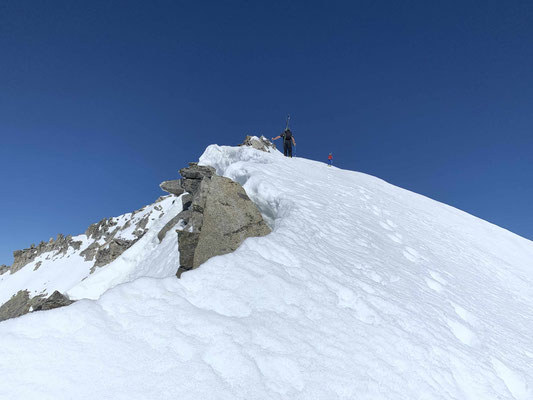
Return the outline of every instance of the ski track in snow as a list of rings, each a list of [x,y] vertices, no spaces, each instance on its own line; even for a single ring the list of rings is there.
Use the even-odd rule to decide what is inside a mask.
[[[364,174],[346,171],[305,159],[285,159],[277,152],[267,154],[248,148],[209,146],[199,162],[216,167],[218,173],[240,182],[260,209],[274,233],[262,238],[250,238],[233,254],[216,257],[177,280],[167,260],[177,256],[174,242],[165,240],[160,246],[148,239],[106,275],[103,271],[78,289],[80,296],[99,300],[82,300],[68,307],[29,315],[0,323],[0,399],[54,398],[173,399],[533,399],[533,270],[533,243],[470,215]],[[127,282],[107,290],[114,274]],[[144,277],[160,267],[155,277]]]

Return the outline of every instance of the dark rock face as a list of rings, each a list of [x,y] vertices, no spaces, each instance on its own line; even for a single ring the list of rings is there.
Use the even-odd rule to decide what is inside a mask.
[[[0,307],[0,321],[21,316],[33,311],[47,310],[65,306],[72,304],[74,302],[56,290],[48,299],[41,295],[30,298],[28,290],[21,290],[8,301],[1,306]]]
[[[29,294],[27,290],[21,290],[16,294],[8,301],[1,306],[0,307],[0,322],[11,318],[15,318],[28,313],[30,309],[31,305],[29,300]]]
[[[99,249],[100,245],[96,241],[92,243],[86,248],[86,249],[81,252],[80,253],[81,257],[82,255],[86,261],[90,261],[94,260]]]
[[[255,148],[255,149],[267,152],[271,149],[276,149],[276,146],[269,140],[263,136],[259,138],[252,136],[246,136],[245,140],[244,141],[240,146],[249,146]]]
[[[271,231],[264,221],[258,209],[239,184],[227,178],[216,175],[214,168],[190,163],[190,167],[179,170],[182,176],[181,185],[189,193],[182,198],[184,210],[171,221],[174,225],[183,222],[178,230],[178,240],[180,252],[180,267],[176,276],[180,277],[183,272],[197,267],[209,259],[215,256],[229,253],[237,249],[246,238],[250,237],[267,235]]]
[[[6,265],[0,265],[0,275],[1,275],[9,271],[9,267]]]
[[[134,244],[139,239],[133,240],[113,239],[107,243],[106,247],[103,247],[98,250],[95,257],[95,263],[93,268],[100,267],[106,265],[111,262],[117,258],[126,250]]]
[[[169,231],[173,228],[181,221],[189,221],[191,214],[190,205],[191,207],[193,196],[189,193],[193,193],[197,192],[203,178],[213,176],[215,172],[214,168],[206,166],[198,166],[198,163],[189,163],[189,167],[178,170],[183,177],[183,179],[172,181],[168,181],[162,182],[178,182],[181,189],[181,193],[188,192],[182,197],[183,209],[184,211],[179,214],[168,222],[161,230],[158,234],[159,241],[161,242]]]
[[[54,293],[46,299],[39,304],[34,307],[34,311],[41,311],[53,309],[70,305],[74,302],[64,295],[58,291],[54,291]]]
[[[214,168],[209,166],[199,166],[198,163],[193,163],[189,163],[189,167],[180,169],[179,172],[182,177],[186,179],[201,180],[205,177],[209,178],[217,173]]]
[[[180,180],[168,180],[170,181],[165,181],[160,184],[160,188],[165,191],[169,193],[174,195],[179,196],[184,193],[184,189],[182,188],[180,184]]]
[[[173,218],[159,231],[157,236],[160,243],[162,241],[166,235],[182,218],[178,215]]]

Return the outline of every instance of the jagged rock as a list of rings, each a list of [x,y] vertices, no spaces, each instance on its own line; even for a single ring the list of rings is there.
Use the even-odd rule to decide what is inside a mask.
[[[200,180],[206,177],[210,177],[215,175],[216,171],[213,167],[207,166],[199,166],[198,163],[191,162],[188,167],[180,169],[179,172],[182,177],[186,179],[195,179]]]
[[[8,272],[10,267],[6,265],[0,265],[0,275],[4,274],[4,273]]]
[[[200,237],[200,233],[198,232],[178,231],[178,242],[180,253],[180,269],[190,270],[199,265],[195,265],[195,251],[199,241]]]
[[[146,227],[149,221],[149,215],[147,215],[136,224],[136,227],[134,232],[133,233],[137,238],[138,239],[142,238],[147,231]]]
[[[108,244],[101,247],[97,252],[95,258],[95,263],[92,269],[103,266],[111,262],[117,258],[126,250],[134,244],[138,239],[134,240],[115,239],[116,238],[111,240]]]
[[[183,209],[185,210],[189,208],[191,206],[193,198],[191,194],[189,193],[187,193],[182,196],[182,201]]]
[[[182,188],[180,184],[180,180],[168,180],[170,181],[165,181],[160,184],[160,188],[165,191],[169,193],[174,195],[179,196],[184,193],[184,189]]]
[[[64,295],[58,291],[54,291],[54,293],[46,299],[39,304],[34,307],[33,311],[41,311],[53,309],[61,307],[70,305],[74,302]]]
[[[274,149],[277,147],[272,142],[263,136],[259,137],[259,138],[255,136],[246,136],[246,137],[243,143],[238,146],[249,146],[261,151],[268,152],[271,150],[269,149]]]
[[[21,290],[14,295],[14,296],[0,307],[0,321],[18,317],[33,311],[47,310],[69,305],[74,302],[56,290],[48,299],[41,295],[30,298],[28,290]]]
[[[202,167],[190,163],[191,167],[179,170],[183,177],[182,186],[190,193],[191,197],[184,200],[184,211],[177,216],[183,218],[187,223],[182,229],[178,229],[178,240],[180,252],[180,267],[177,273],[178,278],[185,271],[195,268],[212,257],[233,252],[247,237],[258,236],[263,236],[270,233],[270,229],[266,224],[257,208],[240,185],[230,179],[216,175],[214,169],[210,167]],[[195,185],[186,184],[193,181]]]
[[[31,306],[30,302],[29,293],[27,290],[21,290],[11,297],[11,299],[9,300],[0,307],[0,322],[11,318],[15,318],[28,313]]]
[[[112,227],[117,225],[117,222],[112,219],[105,218],[100,221],[89,226],[85,233],[86,236],[95,240],[98,240],[105,236],[110,236],[110,230]]]
[[[166,235],[180,220],[181,219],[182,219],[179,214],[173,218],[159,231],[157,236],[160,243],[162,241]]]
[[[83,256],[86,261],[91,261],[95,258],[99,248],[100,248],[100,245],[96,241],[92,243],[86,248],[86,249],[79,253],[82,257]]]
[[[181,184],[184,190],[189,193],[193,193],[197,191],[199,188],[201,181],[200,179],[181,179]]]
[[[14,261],[11,267],[10,272],[12,274],[16,272],[32,261],[36,258],[38,253],[37,249],[33,248],[28,248],[30,249],[17,250],[13,252]]]

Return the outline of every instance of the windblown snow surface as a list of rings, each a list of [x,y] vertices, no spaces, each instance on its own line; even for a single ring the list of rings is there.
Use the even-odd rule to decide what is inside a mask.
[[[212,146],[208,147],[199,162],[216,167],[218,173],[240,182],[262,212],[274,231],[266,237],[248,239],[232,254],[216,257],[178,279],[170,272],[166,278],[143,277],[150,269],[145,259],[135,275],[136,259],[130,257],[129,274],[138,278],[105,291],[102,279],[92,286],[88,280],[81,293],[87,298],[65,308],[35,313],[0,323],[0,399],[484,399],[533,399],[533,243],[498,227],[453,208],[389,184],[374,177],[299,158],[285,159],[277,152],[265,153],[249,148]],[[162,249],[152,263],[153,268],[166,261]],[[169,257],[177,257],[173,246],[165,245]]]

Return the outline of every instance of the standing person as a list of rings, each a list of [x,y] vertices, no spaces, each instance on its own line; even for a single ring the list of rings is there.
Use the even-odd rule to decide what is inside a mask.
[[[295,140],[290,129],[286,128],[284,132],[280,135],[274,138],[272,138],[272,141],[276,140],[280,138],[283,138],[283,143],[284,155],[292,158],[292,145],[296,146]]]
[[[331,166],[332,166],[332,160],[333,158],[332,153],[329,153],[328,158],[328,165]]]

